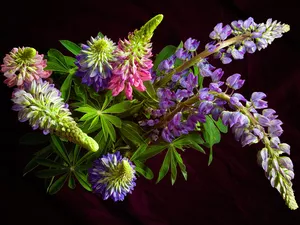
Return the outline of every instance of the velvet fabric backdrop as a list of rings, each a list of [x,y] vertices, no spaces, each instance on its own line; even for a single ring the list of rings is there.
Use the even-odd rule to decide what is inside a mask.
[[[291,211],[286,207],[278,192],[271,187],[262,170],[256,163],[256,153],[263,146],[257,145],[242,148],[235,142],[231,132],[223,136],[222,142],[214,147],[214,159],[211,166],[207,166],[208,156],[191,149],[185,151],[182,156],[188,170],[188,181],[184,181],[180,173],[177,183],[172,187],[169,176],[158,184],[143,178],[138,179],[136,189],[124,202],[116,203],[106,201],[78,187],[74,190],[65,188],[55,196],[46,196],[43,182],[31,174],[22,178],[22,170],[37,149],[19,145],[18,140],[22,134],[31,130],[27,123],[17,123],[17,113],[10,110],[11,106],[10,98],[12,90],[1,84],[1,113],[2,117],[1,128],[1,181],[0,190],[2,210],[1,215],[2,224],[9,225],[21,222],[27,224],[83,224],[87,225],[134,224],[152,225],[207,224],[241,224],[245,225],[274,224],[300,224],[299,210]],[[77,43],[83,43],[100,31],[117,42],[119,38],[125,38],[128,32],[138,28],[155,15],[161,13],[166,17],[156,31],[153,40],[153,54],[157,53],[167,44],[177,45],[181,41],[191,37],[200,40],[202,49],[209,40],[208,35],[219,21],[225,24],[238,19],[246,19],[251,15],[258,24],[272,18],[290,24],[292,30],[276,41],[266,49],[251,55],[247,55],[244,60],[232,62],[224,67],[226,77],[234,73],[240,73],[247,80],[241,92],[248,98],[253,91],[262,91],[267,94],[270,107],[275,109],[284,123],[281,141],[291,144],[291,158],[294,163],[296,175],[293,186],[298,203],[300,203],[300,122],[299,118],[300,96],[299,42],[300,28],[298,19],[299,9],[292,0],[287,0],[278,2],[258,0],[162,1],[110,1],[88,0],[79,2],[73,1],[53,0],[34,3],[29,1],[8,1],[1,11],[1,35],[0,56],[2,57],[14,47],[21,46],[32,46],[45,55],[49,48],[57,48],[67,55],[67,51],[57,41],[67,39]],[[147,163],[157,176],[164,155],[160,154]],[[212,61],[216,66],[221,64]]]

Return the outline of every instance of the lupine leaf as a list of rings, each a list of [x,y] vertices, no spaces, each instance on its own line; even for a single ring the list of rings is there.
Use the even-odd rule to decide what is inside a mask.
[[[63,175],[54,182],[52,184],[49,189],[49,194],[51,195],[55,194],[62,188],[68,177],[68,174],[65,174]]]
[[[99,116],[95,116],[91,123],[90,122],[89,130],[95,127],[99,122]]]
[[[81,121],[86,121],[94,119],[95,117],[99,117],[99,115],[95,112],[90,112],[85,114],[78,120]]]
[[[69,72],[69,69],[66,68],[59,63],[58,63],[55,61],[47,61],[47,66],[43,69],[46,70],[54,71],[58,72],[67,73]]]
[[[130,107],[131,108],[126,111],[122,113],[118,114],[119,118],[123,118],[126,117],[131,116],[141,111],[141,110],[144,105],[144,101],[141,101],[141,102],[137,104]]]
[[[146,88],[146,91],[150,98],[155,101],[159,101],[157,99],[157,95],[155,90],[151,82],[149,81],[145,81],[144,84]]]
[[[103,133],[104,135],[105,141],[107,141],[108,137],[108,127],[107,123],[110,123],[108,122],[102,117],[100,117],[101,124]]]
[[[84,113],[97,113],[98,110],[91,106],[86,104],[86,105],[83,106],[76,109],[74,110],[77,111]]]
[[[176,152],[176,150],[173,145],[170,145],[169,150],[170,152],[171,150],[171,158],[170,162],[171,168],[171,182],[173,186],[175,182],[177,177],[177,161],[175,157],[174,152]]]
[[[149,180],[153,179],[154,175],[151,169],[148,167],[143,163],[137,160],[135,162],[134,160],[135,167],[136,165],[135,169],[136,171],[147,179]]]
[[[76,59],[72,57],[68,56],[64,56],[66,62],[68,66],[72,68],[72,67],[76,67],[75,63]]]
[[[80,82],[78,78],[79,77],[75,77],[74,76],[73,81],[75,85],[74,86],[74,90],[77,97],[79,97],[79,101],[83,102],[85,105],[87,102],[87,93],[84,87]]]
[[[183,162],[183,161],[180,155],[177,151],[175,151],[173,152],[179,166],[181,170],[183,176],[186,181],[187,179],[187,174],[186,167]]]
[[[225,133],[229,132],[228,131],[228,126],[224,125],[221,118],[219,118],[218,121],[213,120],[215,124],[218,128],[220,131],[220,132]]]
[[[139,129],[141,128],[135,126],[131,123],[127,121],[123,121],[122,123],[122,127],[120,129],[121,135],[122,135],[132,142],[134,144],[139,146],[140,145],[145,143],[144,138],[141,137],[139,133]]]
[[[52,153],[52,147],[50,144],[39,151],[35,153],[35,157],[32,158],[25,167],[23,171],[23,176],[24,176],[28,173],[35,169],[39,165],[36,161],[37,158],[39,157],[48,158]]]
[[[137,158],[142,154],[143,154],[144,151],[145,153],[145,149],[146,151],[148,145],[146,143],[139,146],[139,147],[134,153],[131,157],[132,162],[133,161]]]
[[[210,149],[210,153],[209,158],[208,165],[210,165],[212,161],[213,157],[213,153],[212,149],[213,145],[220,142],[221,138],[220,133],[218,129],[215,125],[212,119],[208,116],[206,116],[206,121],[207,122],[203,123],[204,128],[203,135],[205,140],[208,144]]]
[[[72,174],[70,174],[68,181],[68,187],[72,189],[75,189],[76,185],[75,180]]]
[[[80,46],[79,46],[76,44],[70,41],[66,40],[60,40],[60,43],[67,49],[72,53],[75,55],[78,55],[79,54],[81,50]]]
[[[56,62],[61,66],[68,70],[69,70],[69,68],[65,60],[64,56],[61,52],[56,49],[50,49],[48,52],[49,61]]]
[[[146,150],[137,157],[140,161],[144,161],[158,154],[167,148],[168,148],[168,144],[160,144],[158,145],[152,145],[148,146]]]
[[[99,147],[99,150],[97,151],[102,151],[105,147],[106,143],[104,137],[103,129],[102,128],[94,138],[94,140],[98,143]]]
[[[106,122],[107,126],[108,132],[112,141],[115,142],[116,140],[116,133],[115,129],[109,121]]]
[[[80,145],[76,144],[74,149],[73,156],[73,160],[72,161],[74,165],[76,163],[80,153],[81,147]]]
[[[58,168],[58,169],[63,168],[67,168],[64,165],[54,161],[47,159],[42,158],[38,158],[37,157],[36,162],[39,164],[44,166]]]
[[[82,187],[83,187],[88,191],[92,191],[90,183],[87,180],[87,176],[80,171],[76,170],[75,169],[74,174],[75,176],[77,180],[78,180]]]
[[[68,157],[67,152],[64,145],[60,139],[56,136],[52,134],[51,133],[51,138],[53,146],[53,150],[67,163],[70,164],[70,159]]]
[[[120,113],[124,112],[129,109],[130,109],[130,108],[132,104],[132,102],[130,101],[123,101],[123,102],[116,104],[107,109],[101,112],[104,113]]]
[[[60,89],[61,93],[61,96],[64,100],[66,102],[68,101],[70,94],[72,81],[74,74],[75,73],[69,73],[69,74],[64,81]]]
[[[103,117],[111,123],[116,127],[121,128],[122,124],[122,123],[121,119],[115,116],[107,114],[103,114],[102,117]]]
[[[105,100],[103,104],[101,109],[102,111],[105,110],[108,105],[109,105],[113,98],[112,96],[112,92],[110,90],[106,92],[105,96]]]
[[[168,45],[166,46],[162,49],[158,55],[156,55],[153,67],[153,70],[157,71],[156,70],[157,68],[160,63],[164,60],[168,58],[175,53],[175,52],[177,48],[175,46],[171,45]]]
[[[165,175],[166,175],[169,170],[171,158],[171,154],[172,154],[170,149],[169,149],[166,154],[164,160],[160,169],[158,178],[156,183],[157,183],[162,180]]]

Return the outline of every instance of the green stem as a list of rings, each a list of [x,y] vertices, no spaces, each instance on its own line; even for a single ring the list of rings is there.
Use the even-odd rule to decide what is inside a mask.
[[[167,74],[159,81],[154,85],[156,89],[164,86],[170,81],[173,75],[182,71],[189,68],[197,63],[202,59],[208,57],[208,56],[213,54],[221,49],[231,45],[235,43],[240,42],[249,37],[250,35],[250,33],[246,33],[248,34],[243,34],[229,39],[223,42],[219,42],[216,46],[219,46],[213,51],[211,51],[205,50],[189,60],[190,61],[187,61]]]

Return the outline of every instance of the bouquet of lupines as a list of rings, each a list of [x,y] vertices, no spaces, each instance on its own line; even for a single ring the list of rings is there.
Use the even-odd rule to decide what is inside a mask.
[[[220,142],[221,134],[231,129],[235,138],[243,147],[261,142],[264,147],[258,151],[257,161],[264,171],[272,186],[277,189],[289,208],[293,210],[298,208],[292,187],[292,181],[294,177],[293,164],[290,158],[290,145],[281,142],[279,138],[283,131],[281,127],[282,122],[278,117],[275,110],[269,107],[264,93],[257,91],[248,98],[239,93],[245,81],[239,73],[226,75],[223,70],[210,64],[211,58],[218,59],[224,64],[244,58],[245,54],[262,50],[290,29],[288,25],[269,19],[264,23],[255,23],[251,17],[246,20],[233,21],[230,25],[217,24],[209,35],[212,40],[204,45],[200,52],[200,41],[190,38],[175,46],[169,45],[153,58],[151,38],[155,30],[164,17],[158,14],[138,30],[129,33],[127,38],[119,40],[117,44],[101,33],[81,45],[65,40],[60,41],[74,56],[66,56],[55,49],[49,49],[47,56],[38,53],[34,48],[28,47],[13,48],[4,58],[1,70],[6,78],[3,82],[13,89],[12,96],[13,110],[18,112],[18,119],[22,122],[28,121],[34,130],[42,130],[43,134],[37,131],[27,134],[22,138],[23,142],[29,140],[45,144],[44,148],[36,153],[25,169],[25,174],[37,168],[36,175],[41,178],[46,178],[48,193],[55,194],[65,185],[73,189],[78,184],[100,196],[105,200],[110,198],[114,201],[121,201],[134,190],[136,180],[141,176],[151,180],[155,175],[145,164],[148,159],[158,154],[166,154],[158,175],[157,183],[164,178],[170,169],[171,183],[175,183],[178,169],[187,180],[186,167],[181,156],[188,147],[209,154],[208,164],[212,163],[214,145]]]

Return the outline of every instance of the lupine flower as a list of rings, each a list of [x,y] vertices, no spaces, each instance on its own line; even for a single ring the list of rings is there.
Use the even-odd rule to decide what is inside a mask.
[[[125,89],[125,94],[128,99],[132,100],[132,87],[134,87],[139,91],[145,91],[146,89],[143,83],[145,81],[151,80],[151,72],[150,70],[153,66],[152,60],[149,58],[152,56],[151,49],[152,44],[150,42],[153,32],[162,20],[163,16],[161,15],[157,15],[148,22],[139,30],[129,34],[128,36],[128,40],[125,39],[124,41],[120,40],[117,48],[115,52],[116,58],[117,59],[113,67],[113,75],[111,80],[109,84],[109,89],[112,89],[112,96],[116,96]]]
[[[43,59],[43,54],[39,54],[34,48],[26,47],[20,48],[13,48],[11,52],[5,56],[3,60],[4,64],[1,65],[1,72],[3,72],[5,77],[7,77],[4,82],[6,84],[10,87],[17,86],[22,89],[24,83],[30,83],[34,80],[38,80],[42,78],[47,78],[51,75],[51,71],[43,71],[46,66],[46,59]]]
[[[184,46],[186,50],[191,52],[196,51],[199,45],[200,45],[200,41],[198,41],[195,39],[189,38],[185,41]]]
[[[231,88],[235,90],[240,89],[243,85],[245,81],[245,80],[240,79],[241,75],[239,74],[234,74],[230,76],[229,76],[226,81],[226,85]]]
[[[226,40],[229,35],[231,34],[232,30],[230,26],[228,25],[227,24],[224,28],[222,23],[218,23],[214,28],[214,30],[210,33],[209,37],[214,40],[222,40],[222,41]]]
[[[68,139],[70,141],[80,145],[92,151],[97,151],[99,147],[97,143],[80,129],[74,121],[68,108],[68,105],[63,102],[60,91],[55,88],[54,85],[47,82],[33,80],[32,82],[23,89],[17,89],[14,91],[12,100],[14,104],[12,108],[14,111],[18,111],[18,118],[20,122],[24,122],[28,120],[34,130],[39,128],[42,129],[44,134],[53,133],[60,137]]]
[[[75,63],[78,67],[76,75],[82,78],[82,83],[93,87],[97,92],[103,90],[107,88],[111,77],[112,69],[111,63],[115,60],[113,53],[116,47],[112,41],[106,37],[101,37],[97,36],[96,38],[91,37],[91,41],[87,41],[88,45],[83,44],[81,45],[82,49],[80,53],[76,57],[77,61]]]
[[[130,160],[126,158],[121,156],[120,152],[116,152],[112,154],[109,153],[94,161],[93,163],[93,167],[89,169],[88,174],[88,179],[92,186],[92,189],[94,193],[102,195],[103,199],[106,200],[110,198],[114,201],[123,201],[125,196],[129,193],[131,193],[136,185],[135,180],[136,180],[135,171],[135,167]]]

